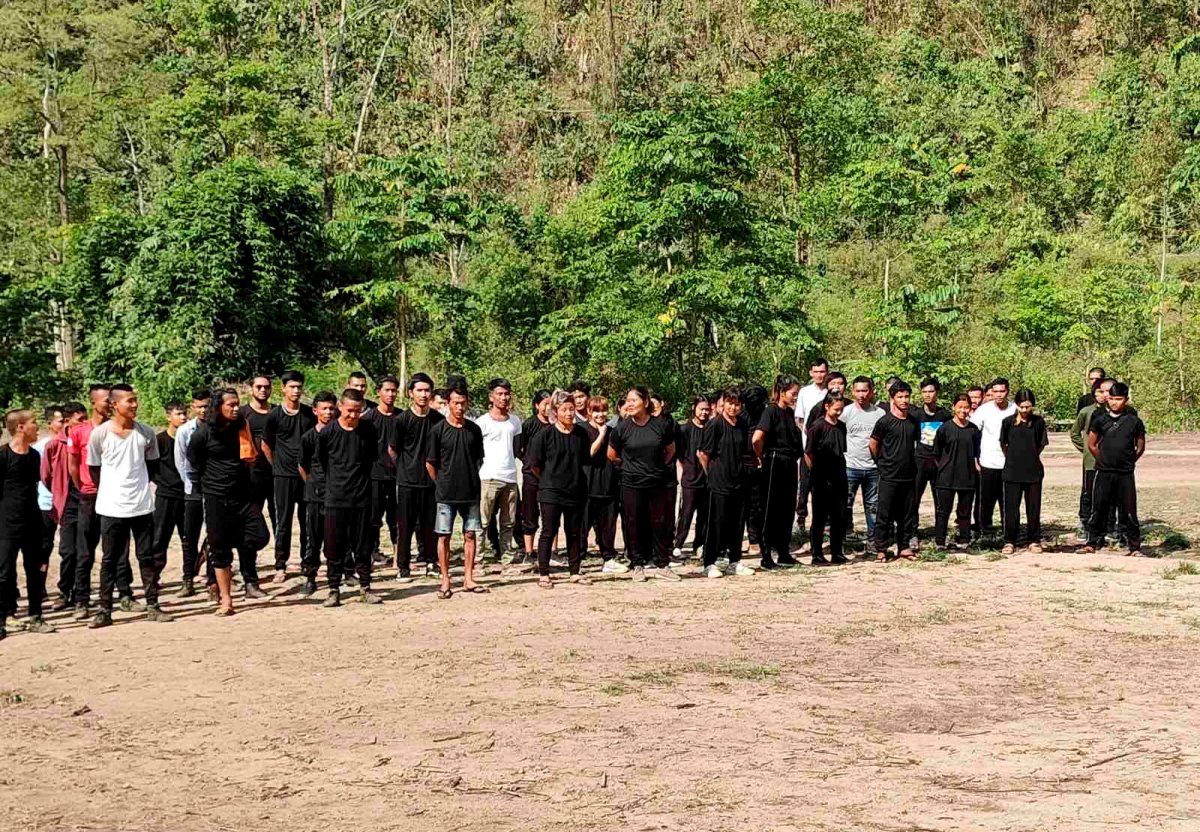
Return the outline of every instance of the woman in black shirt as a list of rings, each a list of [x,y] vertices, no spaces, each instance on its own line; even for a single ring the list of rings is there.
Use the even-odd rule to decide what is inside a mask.
[[[760,385],[753,385],[742,389],[742,420],[745,424],[748,439],[743,459],[743,471],[746,482],[743,511],[749,555],[761,557],[764,544],[765,478],[750,440],[766,409],[770,393]]]
[[[711,411],[707,396],[699,396],[692,401],[691,417],[678,425],[676,432],[677,442],[677,455],[681,470],[680,481],[682,491],[675,537],[673,555],[677,561],[682,558],[682,548],[695,518],[695,535],[693,539],[693,553],[702,547],[707,530],[709,495],[706,476],[696,457],[702,436]]]
[[[543,523],[538,545],[539,587],[550,589],[554,585],[550,576],[550,559],[561,524],[565,529],[569,573],[571,583],[590,584],[590,579],[581,574],[581,535],[588,488],[588,472],[591,444],[587,429],[576,421],[576,408],[572,394],[557,389],[550,400],[554,421],[536,434],[526,450],[525,462],[538,480],[538,492]]]
[[[810,534],[813,565],[844,564],[848,562],[843,549],[846,527],[846,510],[848,490],[845,459],[847,436],[845,424],[839,420],[845,403],[840,393],[828,393],[822,403],[823,417],[809,428],[804,459],[809,470],[810,493],[813,501]],[[826,524],[829,529],[830,560],[826,559],[822,549]]]
[[[1040,519],[1041,496],[1044,471],[1040,457],[1043,449],[1048,445],[1048,433],[1044,419],[1033,412],[1036,403],[1034,395],[1029,389],[1022,389],[1013,397],[1018,412],[1002,421],[1000,436],[1001,447],[1005,454],[1005,463],[1002,472],[1004,491],[1004,509],[1003,518],[1005,541],[1002,554],[1015,553],[1020,527],[1020,505],[1024,498],[1030,554],[1042,553]]]
[[[610,429],[608,400],[602,396],[594,396],[587,400],[587,422],[584,426],[588,434],[589,443],[589,459],[587,471],[588,495],[580,551],[586,551],[588,532],[594,532],[597,546],[603,562],[602,572],[606,574],[624,574],[630,569],[618,560],[615,546],[617,511],[620,483],[620,471],[608,458],[607,453]]]
[[[521,431],[516,438],[516,456],[522,463],[522,477],[518,515],[520,530],[524,543],[525,557],[528,562],[534,559],[534,538],[539,526],[538,482],[525,461],[527,450],[536,435],[551,424],[552,418],[550,404],[551,392],[541,388],[535,392],[532,399],[533,414],[523,422]]]
[[[745,516],[743,512],[747,490],[746,455],[750,448],[750,439],[746,421],[742,417],[741,389],[734,387],[723,392],[717,416],[706,427],[697,456],[708,477],[711,501],[708,536],[703,555],[703,563],[707,577],[720,578],[724,574],[753,576],[753,570],[741,563],[741,543]],[[726,559],[730,565],[724,573],[717,563],[719,559]]]
[[[794,409],[801,386],[799,381],[790,375],[781,375],[776,378],[769,404],[755,426],[752,442],[763,471],[764,491],[763,544],[761,548],[761,564],[763,569],[772,569],[779,565],[791,566],[797,564],[790,554],[792,527],[795,520],[796,496],[798,485],[798,464],[803,451],[803,436],[796,421]],[[771,555],[777,553],[777,562]]]
[[[944,549],[946,545],[950,512],[957,496],[956,527],[956,547],[963,550],[969,545],[973,502],[979,479],[979,458],[981,443],[981,432],[969,419],[971,408],[969,395],[960,394],[955,398],[952,408],[953,418],[941,425],[935,433],[933,451],[937,466],[935,482],[935,544]]]

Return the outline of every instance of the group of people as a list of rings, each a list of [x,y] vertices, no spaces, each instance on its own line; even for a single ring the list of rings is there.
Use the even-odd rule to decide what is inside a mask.
[[[454,375],[442,389],[421,372],[406,381],[407,407],[400,407],[401,381],[389,374],[376,381],[377,402],[366,398],[366,375],[354,372],[342,393],[320,392],[305,404],[303,373],[288,370],[280,378],[281,401],[271,404],[274,380],[265,374],[252,379],[245,404],[234,388],[203,389],[165,408],[167,428],[157,433],[138,418],[138,395],[129,385],[92,384],[88,401],[47,408],[45,438],[35,412],[15,409],[5,416],[9,442],[0,447],[0,638],[17,610],[17,560],[22,558],[26,580],[28,632],[53,632],[43,617],[47,568],[57,539],[60,563],[56,611],[69,610],[94,629],[112,624],[114,589],[120,609],[167,622],[159,595],[169,544],[178,535],[182,552],[181,597],[195,596],[201,568],[216,615],[233,615],[233,560],[236,552],[245,598],[263,598],[257,555],[274,537],[274,583],[286,583],[296,519],[302,596],[314,596],[323,553],[326,567],[326,607],[341,606],[344,588],[357,588],[356,601],[382,603],[371,587],[375,570],[391,562],[397,582],[412,582],[414,539],[418,563],[440,575],[439,598],[451,598],[450,544],[457,520],[463,536],[463,592],[486,593],[474,569],[486,529],[497,557],[518,570],[536,565],[539,587],[551,588],[561,530],[569,582],[587,585],[581,559],[593,538],[606,572],[676,581],[689,535],[707,578],[756,574],[742,559],[744,538],[764,571],[799,563],[793,554],[810,553],[812,565],[847,563],[846,540],[858,491],[862,492],[869,555],[914,558],[920,544],[918,514],[926,489],[934,496],[936,546],[946,547],[952,511],[958,548],[994,535],[998,507],[1005,554],[1023,543],[1040,552],[1042,463],[1049,432],[1029,389],[1010,394],[1005,378],[968,389],[943,407],[938,380],[924,379],[916,407],[909,383],[889,378],[882,397],[866,375],[848,380],[819,358],[809,366],[810,383],[782,374],[771,388],[732,386],[692,400],[684,420],[675,421],[665,400],[641,386],[630,387],[614,405],[581,380],[561,390],[538,390],[524,422],[512,412],[512,385],[501,377],[488,382],[487,410],[473,416],[466,379]],[[1141,553],[1133,468],[1145,449],[1145,427],[1129,403],[1129,387],[1094,367],[1071,434],[1084,462],[1079,517],[1091,552],[1116,530],[1132,555]],[[145,603],[134,601],[130,548],[138,563]],[[97,545],[101,551],[98,591],[93,610],[92,580]],[[807,527],[809,540],[796,553],[793,531]],[[393,549],[391,557],[380,552],[385,527]],[[617,554],[619,525],[628,565]]]

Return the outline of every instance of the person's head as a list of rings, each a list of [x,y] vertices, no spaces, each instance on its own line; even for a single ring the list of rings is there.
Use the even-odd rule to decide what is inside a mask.
[[[1109,388],[1107,398],[1107,406],[1109,411],[1114,414],[1123,412],[1128,403],[1129,393],[1129,387],[1127,384],[1117,381]]]
[[[284,400],[294,408],[299,403],[305,380],[304,374],[296,370],[287,370],[281,376],[281,383]]]
[[[577,411],[573,394],[563,389],[556,389],[549,399],[553,417],[559,425],[569,430],[574,426]]]
[[[589,398],[586,406],[589,421],[594,427],[599,428],[608,422],[610,406],[608,399],[603,396],[595,396]]]
[[[829,365],[827,360],[823,357],[819,357],[810,362],[809,373],[813,383],[819,387],[823,387],[826,383],[827,378],[829,371]]]
[[[75,401],[66,402],[62,407],[64,426],[67,430],[85,421],[87,417],[87,411],[85,406],[81,402]]]
[[[380,378],[378,384],[377,389],[380,402],[391,408],[394,404],[399,393],[399,381],[394,375],[388,374]]]
[[[53,405],[45,408],[43,412],[43,419],[52,435],[56,435],[62,431],[64,424],[64,419],[62,406],[58,405]]]
[[[457,421],[462,421],[465,415],[469,400],[468,390],[465,383],[457,383],[446,389],[445,404],[447,415]]]
[[[936,404],[940,389],[940,384],[935,378],[929,377],[922,381],[920,387],[921,396],[923,405],[928,406],[932,406]]]
[[[902,380],[897,380],[890,386],[888,391],[889,399],[893,408],[902,414],[906,414],[909,408],[911,393],[911,389],[910,385]]]
[[[1094,391],[1096,383],[1107,378],[1105,368],[1097,366],[1089,369],[1087,376],[1089,387]]]
[[[1097,406],[1102,407],[1106,405],[1109,393],[1116,380],[1107,378],[1096,382],[1093,388],[1093,393]]]
[[[317,422],[322,425],[327,425],[334,419],[337,414],[337,397],[334,392],[327,390],[318,393],[313,400],[313,409]]]
[[[259,374],[254,377],[251,381],[251,395],[253,399],[261,405],[269,401],[272,391],[272,380],[269,375]]]
[[[845,390],[847,381],[846,377],[842,372],[835,371],[828,374],[826,384],[827,390],[836,393],[840,398]]]
[[[873,403],[875,396],[874,385],[873,380],[864,375],[860,375],[853,380],[851,388],[853,399],[860,407],[866,407]]]
[[[980,386],[973,386],[967,390],[965,395],[967,396],[971,412],[977,409],[984,402],[984,389]]]
[[[35,412],[27,409],[11,410],[6,415],[5,425],[11,437],[15,438],[19,436],[25,443],[31,443],[37,440],[39,427]]]
[[[240,403],[238,394],[235,389],[227,387],[213,390],[212,399],[207,414],[207,420],[210,425],[216,428],[222,427],[237,420]]]
[[[1009,391],[1009,381],[1005,378],[1001,377],[993,380],[990,386],[991,396],[992,401],[1002,408],[1006,407]]]
[[[661,397],[657,392],[652,391],[650,394],[651,405],[650,406],[650,412],[655,416],[668,416],[670,412],[666,400]]]
[[[1026,388],[1019,389],[1014,397],[1014,402],[1017,408],[1018,413],[1022,419],[1026,419],[1033,414],[1036,403],[1036,399],[1034,393],[1030,390]]]
[[[845,401],[840,392],[828,391],[822,402],[822,408],[826,419],[831,422],[836,422],[841,415],[845,405]]]
[[[346,389],[350,389],[355,390],[365,395],[368,386],[366,374],[361,371],[354,371],[349,374],[346,385]]]
[[[743,407],[743,394],[740,387],[734,385],[726,388],[722,391],[721,414],[727,421],[732,422],[741,414]]]
[[[798,379],[788,374],[781,374],[776,377],[771,394],[771,401],[781,408],[794,408],[801,385]]]
[[[639,419],[649,414],[650,394],[646,387],[640,386],[635,386],[628,389],[625,398],[625,416]]]
[[[338,406],[338,413],[339,421],[347,428],[352,430],[356,428],[365,408],[365,397],[361,391],[351,388],[345,388],[341,396]]]
[[[899,376],[892,375],[887,378],[883,387],[882,391],[884,395],[890,395],[891,388],[895,383],[900,381]]]
[[[432,378],[423,372],[419,372],[412,375],[408,384],[408,395],[413,404],[420,408],[428,407],[433,397],[434,391]]]
[[[191,416],[201,421],[205,419],[209,404],[213,396],[213,390],[206,388],[198,388],[192,392],[190,410]]]
[[[488,382],[489,400],[491,407],[500,412],[506,414],[511,406],[512,394],[512,387],[510,382],[504,378],[495,378]]]
[[[765,387],[755,384],[740,386],[743,411],[753,426],[757,424],[766,408],[769,397],[769,392]]]
[[[171,401],[164,406],[164,410],[168,425],[173,428],[177,428],[183,425],[187,418],[187,408],[181,401]]]
[[[552,392],[546,389],[537,389],[533,395],[531,402],[533,413],[540,417],[544,421],[550,421],[553,408],[552,405]]]
[[[691,408],[691,413],[693,418],[697,423],[702,424],[706,423],[711,414],[711,406],[707,396],[698,396],[692,401]]]
[[[573,396],[576,402],[577,410],[583,410],[586,406],[591,394],[591,385],[585,381],[581,380],[576,380],[567,389]]]
[[[431,399],[431,407],[439,412],[445,414],[447,410],[449,392],[448,388],[440,388],[433,391]]]
[[[956,419],[960,422],[966,422],[972,410],[972,404],[969,396],[965,393],[956,395],[952,407],[952,411]]]
[[[138,398],[132,387],[127,384],[117,384],[112,386],[110,393],[110,398],[114,415],[122,419],[131,421],[136,419],[138,411]]]
[[[92,412],[95,416],[105,419],[109,417],[112,411],[110,398],[111,386],[105,383],[93,384],[89,386],[89,401]]]

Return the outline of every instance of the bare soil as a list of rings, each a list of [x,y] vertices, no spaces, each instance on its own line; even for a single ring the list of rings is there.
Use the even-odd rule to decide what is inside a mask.
[[[1002,558],[991,552],[918,563],[870,564],[708,581],[693,566],[682,583],[610,581],[540,591],[529,577],[487,576],[492,594],[437,600],[429,578],[404,588],[383,580],[384,606],[331,609],[297,598],[297,579],[225,620],[214,618],[206,602],[174,600],[178,560],[167,568],[170,625],[118,613],[116,626],[95,632],[57,616],[58,634],[13,633],[0,647],[0,830],[525,830],[534,829],[729,830],[1195,830],[1200,828],[1200,581],[1179,558],[1131,559],[1114,552],[1085,556],[1063,551]],[[1153,536],[1200,534],[1200,445],[1193,436],[1157,438],[1139,469],[1142,515]],[[1064,538],[1074,526],[1079,463],[1056,435],[1048,460],[1047,516]]]

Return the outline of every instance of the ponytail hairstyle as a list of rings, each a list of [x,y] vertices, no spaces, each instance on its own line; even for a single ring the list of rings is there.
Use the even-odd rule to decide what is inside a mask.
[[[788,374],[781,374],[776,377],[770,396],[771,403],[777,404],[782,394],[793,387],[797,387],[801,386],[799,380],[793,376]]]

